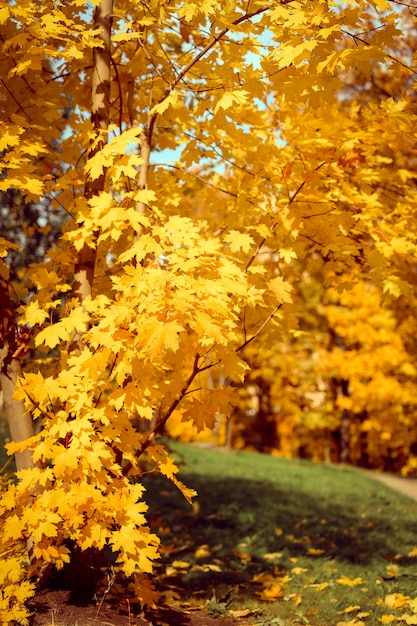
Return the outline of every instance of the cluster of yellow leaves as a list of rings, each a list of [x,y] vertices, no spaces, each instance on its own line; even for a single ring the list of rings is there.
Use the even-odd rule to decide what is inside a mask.
[[[410,596],[406,596],[400,593],[387,594],[384,599],[381,599],[379,603],[382,607],[397,611],[396,615],[392,613],[382,615],[379,619],[381,624],[385,624],[404,623],[408,625],[413,625],[417,624],[417,598],[411,598]],[[399,610],[401,614],[398,613]]]
[[[5,554],[1,554],[0,571],[0,619],[2,624],[13,622],[20,624],[28,624],[29,613],[24,603],[35,593],[35,585],[27,580],[27,567],[24,556],[24,546],[19,538],[16,543],[14,554],[21,552],[20,556],[12,556]]]

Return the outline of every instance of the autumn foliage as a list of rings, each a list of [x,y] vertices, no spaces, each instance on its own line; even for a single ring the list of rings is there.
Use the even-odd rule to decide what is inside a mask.
[[[0,243],[3,310],[0,381],[14,441],[7,448],[17,459],[18,472],[1,497],[0,620],[27,620],[25,602],[52,565],[59,569],[71,561],[72,550],[111,549],[144,604],[156,601],[151,583],[145,579],[158,555],[159,538],[149,530],[141,476],[150,470],[164,473],[190,500],[194,492],[178,481],[176,464],[157,438],[171,423],[192,425],[196,432],[214,428],[237,410],[241,431],[249,389],[266,389],[267,415],[281,440],[269,446],[293,454],[311,454],[311,431],[323,442],[313,448],[331,453],[332,436],[346,432],[336,455],[357,463],[364,454],[372,465],[396,452],[403,466],[415,469],[415,326],[414,318],[415,238],[413,226],[415,186],[414,15],[407,5],[386,0],[312,1],[128,1],[0,2],[2,203],[11,215],[25,205],[43,210],[17,234],[5,226]],[[60,233],[36,262],[17,267],[9,263],[12,252],[36,236],[45,238],[58,221]]]

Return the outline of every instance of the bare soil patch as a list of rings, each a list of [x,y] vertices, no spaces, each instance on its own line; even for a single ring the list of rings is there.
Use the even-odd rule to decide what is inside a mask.
[[[127,598],[113,599],[97,604],[84,604],[71,595],[71,591],[61,590],[43,590],[38,593],[29,605],[33,613],[30,626],[236,626],[236,621],[226,617],[216,617],[203,610],[179,610],[167,607],[152,611],[142,612],[139,606],[130,602]]]

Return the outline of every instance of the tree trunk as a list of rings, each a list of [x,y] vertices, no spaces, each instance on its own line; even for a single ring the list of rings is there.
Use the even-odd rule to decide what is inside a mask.
[[[22,401],[17,400],[13,397],[18,378],[22,376],[21,364],[18,357],[19,351],[17,327],[17,313],[15,304],[11,301],[9,283],[4,279],[0,279],[1,325],[0,364],[0,384],[3,394],[3,400],[12,440],[16,442],[23,441],[34,435],[34,427],[32,416],[26,410]],[[34,467],[30,449],[23,452],[15,454],[16,466],[18,470]]]
[[[350,426],[351,418],[350,413],[347,409],[343,409],[342,412],[340,430],[340,461],[343,463],[349,463],[350,457]],[[349,381],[344,379],[340,381],[341,388],[341,392],[343,397],[349,397]]]
[[[92,97],[91,120],[97,133],[101,136],[94,149],[89,152],[90,158],[99,151],[107,141],[107,133],[109,121],[111,67],[111,52],[110,54],[113,0],[102,0],[101,4],[95,8],[93,29],[100,29],[99,38],[104,45],[93,49]],[[79,253],[77,263],[74,271],[73,294],[82,301],[92,293],[96,256],[96,248],[85,244]],[[86,181],[85,194],[87,200],[103,191],[105,183],[105,172],[100,177],[94,180]],[[79,342],[79,337],[73,339],[72,343]]]

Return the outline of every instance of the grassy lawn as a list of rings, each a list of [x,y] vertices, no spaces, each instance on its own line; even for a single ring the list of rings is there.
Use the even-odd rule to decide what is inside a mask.
[[[417,503],[395,493],[353,468],[282,459],[248,452],[224,452],[177,444],[171,448],[181,465],[181,479],[200,493],[192,508],[166,479],[151,475],[147,480],[150,523],[161,536],[166,549],[157,569],[159,584],[171,601],[178,597],[179,604],[206,603],[213,612],[226,615],[230,611],[253,611],[247,618],[247,623],[276,626],[307,624],[326,626],[346,625],[417,624],[417,579]]]

